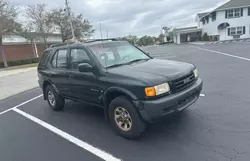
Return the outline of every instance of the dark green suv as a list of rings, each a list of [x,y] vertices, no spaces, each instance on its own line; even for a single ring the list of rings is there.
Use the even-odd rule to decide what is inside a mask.
[[[153,122],[171,113],[181,111],[194,103],[199,97],[202,87],[202,81],[198,76],[198,71],[194,65],[186,63],[167,60],[155,59],[150,56],[138,48],[124,41],[118,41],[111,39],[112,40],[93,41],[82,43],[52,47],[46,50],[39,64],[38,69],[39,85],[43,90],[44,98],[53,110],[62,110],[67,99],[86,103],[104,108],[106,118],[109,120],[115,131],[126,138],[133,139],[138,137],[144,132],[147,122]]]

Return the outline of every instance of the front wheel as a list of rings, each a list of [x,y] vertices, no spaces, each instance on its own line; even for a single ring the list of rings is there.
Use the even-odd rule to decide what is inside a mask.
[[[111,101],[109,108],[109,118],[112,125],[116,132],[122,136],[128,139],[134,139],[139,138],[144,131],[146,126],[132,102],[125,97],[123,96],[119,97],[118,97]]]
[[[51,85],[49,85],[48,87],[47,85],[46,92],[46,97],[49,105],[53,110],[57,111],[61,111],[64,107],[65,102],[64,98],[63,98],[59,95],[57,93]]]

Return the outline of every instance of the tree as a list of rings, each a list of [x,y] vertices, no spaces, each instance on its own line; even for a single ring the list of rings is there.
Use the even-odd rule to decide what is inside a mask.
[[[139,40],[137,36],[133,35],[128,35],[130,36],[120,37],[116,38],[119,40],[129,41],[128,42],[134,45],[136,45],[137,41]]]
[[[47,42],[48,34],[54,31],[54,27],[50,18],[49,13],[47,9],[47,5],[43,4],[39,4],[35,5],[29,5],[26,10],[27,26],[27,27],[36,32],[38,32],[42,34],[42,36],[45,46],[47,46]]]
[[[161,43],[165,42],[164,41],[165,35],[164,34],[160,34],[158,37],[158,41]]]
[[[140,38],[137,43],[138,45],[143,46],[152,45],[153,43],[153,38],[149,36],[144,36]]]
[[[202,37],[202,41],[209,41],[209,37],[207,33],[205,32]]]
[[[169,36],[171,28],[166,26],[164,27],[162,27],[162,29],[164,32],[164,38],[166,38],[167,41],[170,39]],[[165,40],[162,41],[164,42]]]
[[[18,25],[19,28],[19,25],[15,20],[17,16],[17,8],[9,3],[7,0],[0,0],[0,51],[4,65],[4,67],[8,67],[8,66],[5,54],[3,48],[3,35],[7,33],[13,32],[15,30]]]
[[[84,19],[84,18],[83,14],[76,15],[73,13],[68,14],[66,10],[61,8],[57,8],[59,9],[54,9],[50,15],[50,18],[58,31],[61,33],[62,37],[62,41],[64,42],[67,40],[73,38],[70,25],[69,20],[70,22],[70,17],[68,16],[71,16],[75,35],[76,35],[76,38],[79,39],[87,38],[91,37],[95,30],[94,31],[93,27],[87,19]]]

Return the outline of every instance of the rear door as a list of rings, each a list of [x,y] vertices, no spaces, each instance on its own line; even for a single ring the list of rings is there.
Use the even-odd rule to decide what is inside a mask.
[[[99,88],[99,82],[96,75],[95,76],[95,72],[79,72],[78,67],[79,64],[84,63],[88,63],[93,66],[94,66],[93,62],[87,53],[83,48],[71,48],[70,52],[69,75],[71,87],[70,86],[71,92],[71,96],[79,100],[90,103],[99,104],[100,104],[100,101],[101,91]]]
[[[55,52],[51,61],[51,69],[49,74],[50,76],[50,80],[54,86],[58,89],[60,94],[62,95],[69,96],[70,92],[69,86],[70,82],[69,80],[68,65],[68,57],[69,49],[65,48],[61,49],[59,49]]]

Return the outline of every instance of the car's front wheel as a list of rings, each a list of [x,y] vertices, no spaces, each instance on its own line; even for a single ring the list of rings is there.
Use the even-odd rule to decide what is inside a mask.
[[[46,97],[49,105],[53,110],[58,111],[62,110],[64,107],[65,102],[64,98],[57,94],[57,93],[51,85],[49,85],[48,87],[47,85],[46,92]]]
[[[109,118],[112,125],[116,132],[117,132],[122,136],[129,139],[135,139],[141,136],[141,135],[144,131],[146,126],[142,119],[141,118],[136,108],[130,100],[123,96],[119,97],[118,97],[111,101],[109,108]]]

